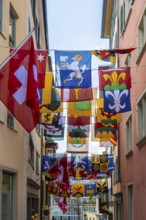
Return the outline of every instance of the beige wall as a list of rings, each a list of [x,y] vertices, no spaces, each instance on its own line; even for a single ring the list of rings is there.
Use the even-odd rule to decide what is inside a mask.
[[[7,110],[4,105],[0,103],[0,162],[0,170],[4,168],[6,170],[15,170],[17,173],[18,184],[17,191],[17,205],[16,203],[17,209],[16,220],[27,220],[27,190],[31,192],[31,188],[27,189],[27,177],[32,178],[39,186],[41,181],[40,171],[38,176],[36,173],[36,170],[32,168],[28,162],[29,152],[29,135],[15,119],[15,131],[7,127]],[[11,0],[11,4],[15,10],[18,17],[16,27],[16,46],[28,35],[28,17],[30,17],[31,22],[31,26],[34,27],[34,23],[33,22],[31,9],[30,0]],[[9,52],[9,22],[10,0],[4,0],[3,9],[3,29],[1,34],[0,32],[0,47],[1,51],[0,56],[0,63],[8,56]],[[37,15],[40,25],[41,29],[40,34],[41,32],[41,45],[44,50],[46,46],[45,43],[45,38],[43,22],[42,1],[37,0]],[[35,151],[35,158],[37,151],[40,156],[39,163],[39,168],[40,170],[41,152],[41,142],[40,138],[34,129],[32,133],[32,137],[34,145]],[[40,197],[40,190],[37,196]],[[0,204],[0,210],[1,208],[1,202]],[[2,184],[0,181],[0,186]],[[32,191],[33,194],[33,188]]]

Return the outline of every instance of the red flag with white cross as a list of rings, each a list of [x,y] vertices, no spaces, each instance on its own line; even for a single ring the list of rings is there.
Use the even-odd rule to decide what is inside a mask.
[[[8,61],[0,68],[0,73],[2,76],[0,79],[0,99],[8,109],[11,112],[24,128],[27,132],[31,132],[39,121],[40,116],[38,96],[38,89],[37,72],[35,54],[34,45],[32,36],[31,34],[28,38],[22,42],[20,47],[13,50],[9,57]]]

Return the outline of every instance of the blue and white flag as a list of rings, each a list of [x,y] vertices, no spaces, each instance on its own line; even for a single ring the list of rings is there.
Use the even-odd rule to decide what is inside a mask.
[[[87,88],[92,87],[91,84],[91,52],[89,51],[55,51],[55,86],[59,88]]]
[[[126,89],[124,90],[119,90],[107,91],[103,91],[104,99],[104,110],[105,112],[114,113],[122,113],[126,112],[131,111],[130,93],[130,89]]]

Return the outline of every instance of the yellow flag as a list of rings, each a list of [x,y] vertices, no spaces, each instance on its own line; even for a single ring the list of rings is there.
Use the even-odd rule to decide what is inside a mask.
[[[76,184],[72,184],[72,196],[75,197],[83,197],[84,195],[84,184],[82,183],[74,183]]]
[[[90,116],[94,115],[95,117],[95,110],[94,101],[84,101],[80,102],[72,102],[68,103],[68,115],[81,116]]]
[[[39,90],[40,92],[40,112],[43,113],[49,113],[54,112],[52,113],[62,112],[63,110],[63,105],[61,101],[60,95],[60,91],[54,87],[52,85],[53,73],[51,72],[47,73],[46,72],[45,81],[45,87],[43,89]]]

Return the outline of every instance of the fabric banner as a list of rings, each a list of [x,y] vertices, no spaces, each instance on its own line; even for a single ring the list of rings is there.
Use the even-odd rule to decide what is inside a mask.
[[[53,178],[53,180],[61,181],[60,182],[64,183],[69,184],[69,178],[67,170],[67,155],[62,156],[54,165],[53,163],[53,166],[48,170],[48,174]]]
[[[108,154],[101,155],[91,154],[92,172],[93,170],[93,172],[102,173],[107,173],[108,171]]]
[[[98,105],[97,112],[97,116],[96,120],[97,122],[106,123],[117,123],[122,121],[122,116],[119,112],[119,114],[106,112],[104,110],[104,99],[100,98],[96,100],[97,102],[97,107]]]
[[[39,121],[40,115],[39,105],[38,86],[38,79],[36,63],[36,59],[33,38],[31,34],[30,36],[26,38],[21,45],[21,47],[14,49],[12,53],[9,57],[7,62],[1,67],[0,72],[0,99],[7,108],[15,117],[23,127],[26,131],[30,133],[36,126]]]
[[[109,140],[105,140],[105,141],[101,139],[100,142],[100,147],[108,148],[109,147],[113,147],[117,146],[117,142],[116,138],[110,138]]]
[[[106,181],[99,181],[101,182],[96,182],[96,184],[97,194],[102,193],[108,193],[108,182]]]
[[[63,103],[61,101],[61,95],[59,90],[53,87],[51,82],[52,80],[52,75],[53,74],[50,73],[46,74],[45,88],[39,90],[40,98],[40,112],[45,113],[62,112],[63,110]]]
[[[136,49],[137,48],[129,48],[125,49],[116,49],[100,50],[94,50],[90,52],[101,60],[115,63],[116,62],[116,58],[115,54],[117,53],[118,54],[124,54],[129,53]]]
[[[57,183],[50,181],[49,180],[46,186],[46,190],[49,194],[58,195],[59,191],[59,187]]]
[[[67,144],[75,144],[79,145],[82,144],[86,144],[88,142],[88,138],[77,138],[68,136],[67,139]]]
[[[75,88],[77,89],[61,89],[61,101],[64,102],[77,102],[82,101],[93,100],[93,95],[92,88],[79,88],[81,89]]]
[[[104,126],[102,130],[98,129],[95,128],[95,125],[94,127],[94,134],[95,138],[116,138],[117,136],[117,131],[115,130],[111,130],[110,126],[109,128],[108,126],[109,130],[108,132],[106,128],[105,130]]]
[[[92,87],[91,82],[91,55],[90,51],[68,51],[70,52],[64,51],[55,51],[55,83],[56,87],[63,88],[87,88]]]
[[[67,144],[67,152],[70,153],[88,153],[88,145],[86,144]]]
[[[35,50],[35,54],[36,64],[38,75],[38,87],[40,88],[44,88],[45,84],[45,76],[46,66],[46,62],[48,54],[48,51],[46,50]]]
[[[48,175],[48,171],[57,160],[59,160],[62,155],[58,154],[56,154],[51,156],[43,155],[42,156],[42,173],[46,175]]]
[[[119,90],[109,91],[105,91],[103,92],[104,96],[104,110],[105,112],[114,113],[122,113],[126,112],[131,111],[131,107],[130,94],[130,90],[126,89],[124,90]]]
[[[40,124],[52,125],[56,127],[58,127],[60,125],[64,126],[65,121],[65,117],[62,116],[62,113],[42,113],[41,116],[40,120]]]
[[[76,183],[72,184],[72,196],[75,197],[83,197],[85,193],[84,190],[84,183]]]
[[[114,165],[113,154],[101,154],[103,155],[97,154],[91,154],[91,155],[92,171],[95,172],[103,174],[106,173],[111,173],[114,169]]]
[[[64,127],[60,126],[50,129],[44,130],[44,136],[47,137],[52,137],[53,138],[58,137],[62,137],[63,139],[64,135]]]
[[[75,116],[77,117],[73,116],[68,116],[67,120],[68,118],[67,123],[68,125],[72,125],[76,126],[77,124],[77,126],[88,125],[91,123],[91,118],[90,117],[82,116]]]
[[[70,197],[71,191],[71,185],[65,184],[66,183],[57,182],[58,186],[59,186],[59,190],[58,195],[60,197]]]
[[[130,71],[130,67],[125,67],[125,68],[103,69],[99,69],[99,90],[119,90],[130,89],[131,87],[131,80]]]
[[[84,184],[85,196],[89,197],[96,196],[97,192],[96,194],[96,185],[94,184]]]
[[[65,197],[63,197],[55,196],[54,199],[60,209],[61,209],[63,213],[64,215],[67,211],[67,202]]]
[[[73,137],[79,138],[78,137],[82,138],[89,137],[90,125],[78,126],[68,125],[68,136]]]
[[[46,104],[50,104],[51,102],[51,95],[52,89],[51,91],[52,86],[52,82],[53,74],[52,72],[47,72],[45,76],[45,84],[43,89],[39,89],[39,93],[40,97],[39,101],[40,103],[40,112],[41,110],[42,106]]]
[[[93,108],[94,102],[95,101],[84,101],[80,102],[72,102],[68,103],[68,115],[81,116],[90,117],[88,116],[92,116],[94,115],[95,117],[95,108]]]

